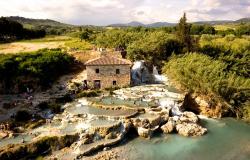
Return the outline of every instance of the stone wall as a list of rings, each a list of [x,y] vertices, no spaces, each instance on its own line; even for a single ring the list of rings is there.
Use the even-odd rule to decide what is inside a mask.
[[[100,80],[101,82],[101,89],[112,87],[121,87],[130,85],[130,79],[131,81],[130,72],[130,65],[104,65],[100,66],[86,66],[87,74],[87,80],[89,85],[93,85],[94,84],[94,80]],[[116,74],[116,69],[120,69],[120,73],[118,74]],[[96,73],[96,69],[99,69],[99,73]],[[113,81],[116,81],[116,85],[113,85]]]

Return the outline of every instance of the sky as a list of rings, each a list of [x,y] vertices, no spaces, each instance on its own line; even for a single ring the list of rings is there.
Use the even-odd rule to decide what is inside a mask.
[[[250,17],[250,0],[0,0],[0,16],[20,16],[29,18],[50,19],[56,20],[65,23],[80,25],[84,25],[88,24],[93,25],[105,25],[117,23],[127,23],[133,21],[138,21],[143,23],[164,22],[178,22],[179,18],[186,12],[188,21],[192,22],[197,21],[222,20],[236,20],[245,17]]]

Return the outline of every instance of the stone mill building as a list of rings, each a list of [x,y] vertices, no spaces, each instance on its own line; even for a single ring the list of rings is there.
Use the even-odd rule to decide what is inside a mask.
[[[132,63],[128,60],[115,57],[116,56],[102,55],[101,57],[94,59],[90,60],[85,63],[87,72],[87,84],[92,86],[95,88],[101,88],[101,89],[113,87],[121,87],[130,85],[131,78],[130,71]]]

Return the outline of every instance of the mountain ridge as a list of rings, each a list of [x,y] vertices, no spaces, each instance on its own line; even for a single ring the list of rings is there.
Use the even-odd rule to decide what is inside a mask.
[[[133,22],[125,23],[120,23],[107,25],[110,27],[137,27],[141,26],[146,27],[161,27],[174,26],[178,23],[161,22],[157,22],[146,24],[136,21],[131,21]],[[245,17],[247,18],[243,18],[233,21],[235,20],[224,20],[208,21],[204,21],[190,22],[188,23],[195,24],[208,24],[212,25],[227,24],[244,23],[250,23],[250,17]]]
[[[38,19],[28,18],[16,16],[11,16],[9,17],[5,17],[5,18],[16,21],[24,25],[24,26],[35,27],[40,26],[44,26],[61,27],[70,27],[85,26],[89,26],[87,25],[76,25],[68,24],[53,20],[49,19]],[[116,23],[108,25],[105,26],[108,27],[140,27],[138,26],[147,27],[161,27],[174,26],[178,23],[161,22],[157,22],[146,24],[142,23],[138,21],[132,21],[128,23]],[[212,25],[227,24],[246,23],[250,23],[250,17],[246,17],[233,21],[235,20],[226,20],[208,21],[203,21],[191,22],[189,23],[196,24],[208,24]]]

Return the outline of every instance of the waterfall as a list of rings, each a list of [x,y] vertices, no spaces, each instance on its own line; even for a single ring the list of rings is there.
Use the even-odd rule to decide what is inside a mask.
[[[135,85],[147,84],[154,83],[164,83],[168,82],[168,79],[163,75],[159,75],[158,71],[156,66],[153,66],[153,72],[151,73],[149,72],[149,68],[145,65],[145,61],[141,60],[139,61],[135,61],[132,67],[131,72],[132,84]]]

